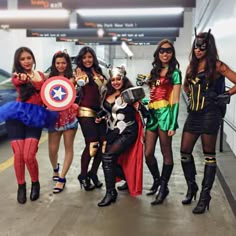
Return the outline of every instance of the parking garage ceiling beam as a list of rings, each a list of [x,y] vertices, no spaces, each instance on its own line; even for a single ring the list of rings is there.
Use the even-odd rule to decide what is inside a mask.
[[[108,29],[104,29],[104,37],[108,36],[127,37],[140,37],[138,38],[145,37],[178,37],[179,35],[179,29],[177,28],[134,28],[118,29],[114,29],[110,28]],[[72,30],[68,29],[29,29],[26,31],[27,37],[97,37],[97,29],[89,28],[90,29],[83,28],[81,29]]]
[[[36,0],[32,1],[28,0],[18,0],[18,8],[21,9],[30,9],[35,8],[39,9],[46,8],[63,8],[68,9],[91,8],[98,8],[96,9],[103,8],[141,8],[145,7],[145,8],[149,7],[153,8],[154,7],[177,7],[192,8],[196,6],[196,0],[164,0],[166,1],[160,0],[98,0],[94,1],[90,0],[59,0],[61,1],[55,0],[46,0],[48,1],[40,0]]]

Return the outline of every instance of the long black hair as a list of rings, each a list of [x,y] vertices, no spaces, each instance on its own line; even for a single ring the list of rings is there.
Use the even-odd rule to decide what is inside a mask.
[[[95,52],[91,47],[85,46],[87,47],[83,47],[79,52],[75,59],[75,65],[76,63],[78,69],[78,66],[81,70],[86,71],[87,68],[84,66],[83,62],[83,58],[85,54],[89,52],[92,55],[93,59],[93,66],[92,66],[95,71],[96,72],[104,76],[105,77],[103,74],[101,67],[100,68],[99,63]]]
[[[73,74],[72,65],[70,57],[68,53],[63,51],[59,51],[55,53],[52,59],[51,70],[50,75],[49,73],[49,77],[55,76],[59,75],[59,73],[55,65],[56,59],[59,58],[65,58],[67,65],[66,69],[64,73],[64,77],[68,78],[68,79],[72,78]]]
[[[206,54],[204,58],[206,61],[205,69],[204,69],[206,74],[206,78],[209,80],[215,79],[217,76],[216,67],[216,63],[219,59],[219,58],[214,37],[209,31],[207,32],[202,32],[197,35],[193,43],[192,48],[190,55],[190,60],[189,71],[187,75],[187,77],[195,78],[198,72],[198,68],[199,60],[196,56],[194,52],[195,48],[195,42],[197,39],[198,38],[206,38],[207,40],[207,45]]]
[[[159,57],[160,48],[161,48],[163,44],[169,44],[172,50],[172,56],[168,64],[168,70],[166,76],[167,78],[171,78],[171,77],[173,73],[176,68],[179,68],[179,63],[176,58],[175,48],[174,48],[173,44],[170,40],[166,39],[164,39],[160,41],[156,50],[153,55],[154,59],[152,63],[153,68],[150,73],[151,74],[151,78],[149,80],[148,84],[151,85],[156,79],[160,77],[161,70],[163,69],[162,63]]]
[[[122,66],[118,67],[115,67],[115,72],[113,75],[112,72],[113,70],[110,71],[110,79],[107,84],[106,87],[107,87],[107,91],[106,95],[108,96],[116,92],[116,90],[112,87],[111,83],[111,79],[113,76],[117,76],[117,75],[121,76],[121,77],[123,81],[123,85],[121,89],[120,88],[120,92],[124,91],[124,90],[129,88],[132,87],[133,87],[133,85],[126,75],[127,74],[125,68]]]
[[[27,47],[19,47],[15,52],[14,59],[13,68],[12,72],[21,73],[26,73],[25,69],[21,66],[20,61],[20,57],[23,52],[25,52],[29,53],[32,57],[34,64],[34,68],[35,70],[36,63],[34,55],[32,51]],[[31,82],[27,83],[25,83],[20,85],[19,94],[20,97],[23,102],[28,100],[32,95],[38,92]]]
[[[23,52],[25,52],[29,53],[32,57],[34,64],[34,70],[36,66],[36,63],[34,55],[32,51],[32,50],[27,47],[22,47],[18,48],[15,52],[14,56],[14,60],[12,72],[15,73],[13,72],[20,73],[24,73],[26,72],[24,68],[21,66],[20,61],[20,57]]]

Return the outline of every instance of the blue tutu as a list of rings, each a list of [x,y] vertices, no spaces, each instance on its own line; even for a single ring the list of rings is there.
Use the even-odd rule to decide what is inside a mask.
[[[0,107],[0,122],[2,122],[8,120],[18,120],[20,121],[26,125],[31,127],[42,128],[46,128],[50,129],[50,128],[54,127],[55,124],[58,118],[59,113],[55,111],[50,111],[45,108],[41,106],[29,103],[13,101],[14,102],[9,102]]]

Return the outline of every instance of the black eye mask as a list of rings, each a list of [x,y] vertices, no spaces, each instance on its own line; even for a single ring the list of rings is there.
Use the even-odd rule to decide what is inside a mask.
[[[197,38],[196,37],[195,42],[194,48],[197,49],[197,47],[200,51],[204,51],[207,50],[207,40],[204,38]]]
[[[166,53],[169,54],[173,53],[173,49],[170,47],[166,48],[162,48],[162,46],[159,50],[159,53],[162,54]]]

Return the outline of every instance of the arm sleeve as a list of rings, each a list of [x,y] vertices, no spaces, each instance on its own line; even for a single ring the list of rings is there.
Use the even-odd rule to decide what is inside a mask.
[[[172,77],[172,81],[173,85],[183,84],[182,83],[182,77],[181,72],[177,69],[173,72]]]
[[[179,107],[179,103],[176,103],[172,105],[171,110],[171,122],[169,130],[176,130],[178,127],[178,121],[177,123],[178,115]]]

